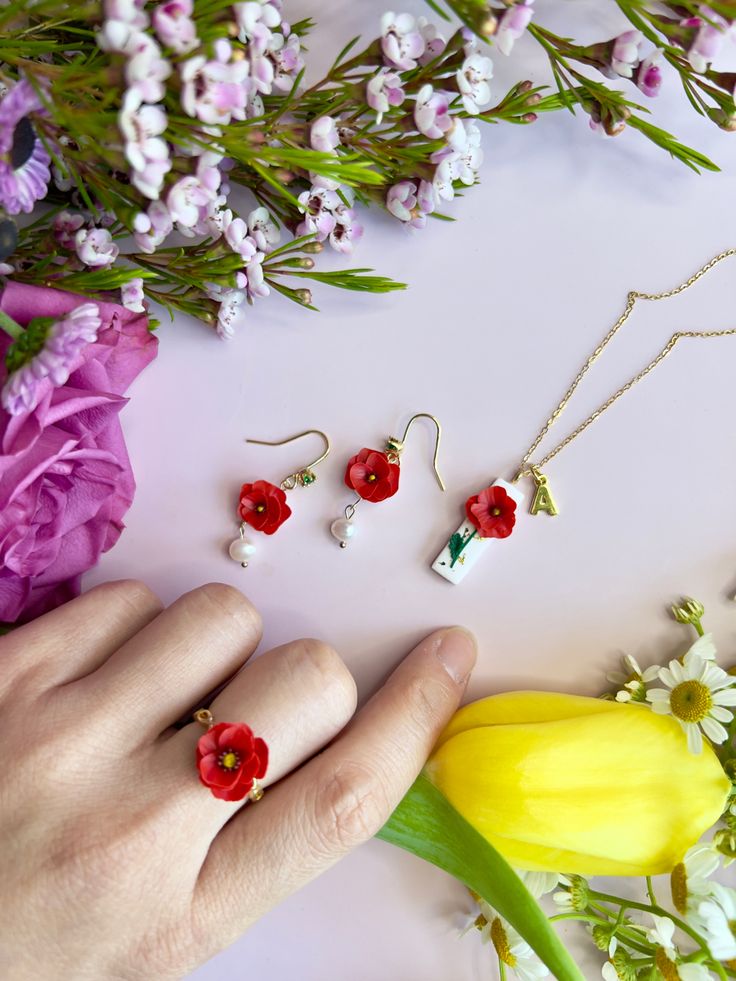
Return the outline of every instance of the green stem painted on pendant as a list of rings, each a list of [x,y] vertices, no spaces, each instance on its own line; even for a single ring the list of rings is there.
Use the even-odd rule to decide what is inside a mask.
[[[450,564],[450,568],[453,568],[462,553],[469,543],[477,534],[477,529],[465,538],[464,538],[461,546],[459,550],[457,551]]]
[[[414,854],[448,872],[491,905],[530,945],[558,981],[584,981],[584,977],[552,927],[547,917],[514,871],[490,843],[466,821],[424,774],[421,773],[377,837]]]
[[[15,340],[18,340],[24,333],[24,329],[15,321],[4,312],[5,311],[0,310],[0,328]]]

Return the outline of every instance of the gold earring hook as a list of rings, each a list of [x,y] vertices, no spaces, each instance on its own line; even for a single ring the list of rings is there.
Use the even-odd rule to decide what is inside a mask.
[[[325,447],[323,453],[317,458],[302,468],[290,474],[282,480],[280,485],[283,490],[291,490],[298,484],[302,486],[308,486],[315,482],[316,476],[313,471],[316,466],[326,459],[330,451],[330,440],[324,432],[314,429],[309,429],[280,441],[267,441],[252,439],[246,439],[246,443],[268,446],[281,446],[310,435],[317,435],[323,439]]]
[[[403,449],[409,431],[414,421],[420,418],[428,418],[434,423],[437,432],[436,436],[433,459],[433,467],[436,478],[442,491],[446,490],[444,482],[438,468],[438,457],[442,431],[441,425],[436,417],[430,413],[420,412],[411,417],[406,426],[401,440],[391,437],[387,442],[387,449],[389,453],[394,455],[397,461]]]

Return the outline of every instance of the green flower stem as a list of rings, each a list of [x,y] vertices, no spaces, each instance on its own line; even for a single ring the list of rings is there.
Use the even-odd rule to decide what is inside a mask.
[[[722,965],[712,957],[707,944],[699,934],[685,921],[655,903],[649,904],[641,903],[631,900],[625,900],[612,895],[595,891],[590,891],[591,898],[627,909],[636,909],[671,919],[679,929],[692,938],[706,955],[712,967],[721,979],[726,979],[728,975]]]
[[[469,543],[477,534],[477,528],[471,534],[464,538],[461,548],[457,552],[452,560],[450,564],[450,568],[453,568],[462,553],[465,549]]]
[[[515,872],[495,849],[451,804],[422,772],[376,837],[416,855],[446,871],[490,904],[530,945],[558,981],[584,981],[583,975],[553,929],[547,917]]]
[[[646,882],[647,894],[649,898],[652,905],[658,905],[655,893],[654,892],[652,878],[651,876],[646,876]]]
[[[15,321],[7,315],[4,311],[0,310],[0,328],[13,338],[16,341],[20,339],[23,335],[25,333],[23,328]]]

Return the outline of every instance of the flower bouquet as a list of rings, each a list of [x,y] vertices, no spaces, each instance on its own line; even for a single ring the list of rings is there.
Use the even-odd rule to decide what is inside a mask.
[[[315,258],[326,246],[349,257],[363,235],[362,210],[376,206],[406,229],[422,229],[430,218],[448,219],[454,197],[476,182],[483,157],[480,123],[532,124],[542,112],[580,109],[594,130],[611,136],[633,128],[694,170],[716,165],[651,122],[644,103],[656,96],[667,77],[680,79],[693,108],[726,130],[735,129],[734,74],[714,70],[713,62],[735,19],[732,3],[616,1],[628,29],[587,46],[559,36],[539,22],[532,1],[441,0],[429,3],[440,23],[403,13],[376,13],[377,37],[349,40],[321,79],[305,82],[305,56],[311,19],[292,23],[281,0],[209,3],[192,0],[110,0],[70,6],[58,0],[11,0],[0,7],[0,207],[5,212],[0,231],[0,270],[16,282],[55,287],[106,302],[117,296],[128,309],[140,313],[146,302],[194,316],[227,338],[246,305],[276,292],[313,309],[308,281],[372,293],[402,288],[402,284],[363,268],[317,270]],[[511,57],[522,34],[546,53],[557,92],[522,76],[507,92],[498,92],[493,82],[494,59]],[[10,374],[39,349],[38,335],[7,357]],[[14,405],[9,382],[4,397],[5,408]],[[33,216],[18,227],[16,216]]]
[[[655,979],[695,981],[736,976],[736,890],[712,879],[717,870],[736,860],[736,671],[719,667],[713,637],[702,630],[703,605],[688,599],[672,609],[677,620],[696,628],[697,642],[667,665],[641,668],[632,656],[624,658],[624,671],[610,676],[617,689],[599,699],[547,692],[515,692],[492,696],[461,708],[442,735],[423,772],[379,836],[449,871],[469,888],[473,904],[462,932],[479,934],[496,952],[501,977],[570,979],[582,977],[550,925],[578,920],[606,958],[601,971],[605,981],[649,981]],[[597,886],[594,876],[625,877],[620,889]],[[547,916],[537,900],[553,893]],[[653,876],[670,875],[666,886],[654,881]]]

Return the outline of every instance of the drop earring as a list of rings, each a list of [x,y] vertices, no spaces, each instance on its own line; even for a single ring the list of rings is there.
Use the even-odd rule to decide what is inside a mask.
[[[285,477],[278,486],[265,480],[257,480],[251,483],[244,483],[239,491],[238,516],[240,520],[239,537],[229,545],[229,556],[244,568],[248,567],[249,560],[256,551],[256,547],[246,537],[247,526],[268,535],[274,534],[292,514],[285,491],[293,490],[296,486],[308,487],[317,480],[314,470],[318,464],[325,460],[330,451],[330,443],[326,434],[318,430],[307,430],[280,441],[269,441],[246,439],[246,443],[267,446],[282,446],[309,435],[318,435],[324,442],[324,451],[317,459]]]
[[[388,437],[383,451],[368,448],[364,448],[348,461],[344,479],[346,486],[358,494],[357,500],[345,507],[344,516],[332,521],[330,532],[344,550],[356,532],[353,520],[357,506],[362,501],[379,503],[395,495],[399,487],[401,457],[406,439],[412,424],[419,418],[429,418],[437,428],[433,460],[433,469],[440,488],[444,492],[445,486],[437,465],[441,434],[441,425],[433,415],[423,412],[412,416],[407,424],[401,439]]]

